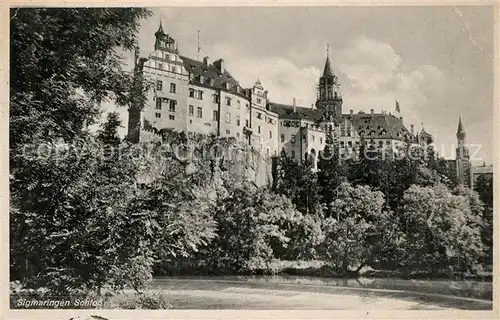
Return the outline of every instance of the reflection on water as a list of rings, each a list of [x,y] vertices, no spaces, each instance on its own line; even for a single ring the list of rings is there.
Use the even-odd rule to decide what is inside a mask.
[[[471,281],[465,280],[461,281],[447,280],[409,280],[389,278],[361,278],[355,279],[333,278],[325,278],[302,276],[289,276],[277,275],[275,276],[216,276],[194,277],[160,277],[155,279],[154,287],[161,288],[165,286],[171,280],[209,280],[212,282],[220,282],[235,281],[242,284],[252,285],[293,284],[299,285],[318,286],[360,288],[380,289],[391,290],[399,290],[428,293],[458,296],[472,298],[492,300],[492,282]]]

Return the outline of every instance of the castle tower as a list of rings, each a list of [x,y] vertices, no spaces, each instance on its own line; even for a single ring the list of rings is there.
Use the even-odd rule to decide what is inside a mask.
[[[323,73],[319,80],[316,108],[322,111],[323,119],[327,121],[333,121],[337,122],[341,120],[342,114],[342,104],[341,89],[338,83],[338,78],[333,74],[329,57],[329,49],[327,49],[327,56]]]
[[[161,21],[160,24],[159,28],[155,33],[155,42],[154,49],[157,50],[161,50],[178,54],[179,52],[174,39],[164,32]]]
[[[457,177],[459,184],[469,185],[470,160],[469,155],[469,151],[466,146],[466,134],[462,122],[461,117],[460,117],[456,136],[457,138],[458,147],[456,149],[456,161]]]

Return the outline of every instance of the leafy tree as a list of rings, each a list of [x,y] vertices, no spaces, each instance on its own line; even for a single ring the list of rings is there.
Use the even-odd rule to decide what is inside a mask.
[[[387,200],[387,205],[393,210],[398,208],[403,195],[404,190],[408,189],[413,184],[421,185],[425,186],[433,183],[431,174],[425,167],[423,158],[423,154],[419,148],[412,148],[408,145],[405,149],[395,150],[378,150],[369,146],[364,148],[363,144],[361,148],[359,158],[348,167],[348,178],[350,182],[356,185],[368,185],[377,190],[382,191]]]
[[[485,256],[484,263],[491,265],[493,264],[493,206],[493,177],[489,177],[485,175],[481,175],[476,179],[475,189],[479,195],[480,198],[484,204],[484,209],[482,215],[482,235],[483,243],[487,251]]]
[[[404,230],[404,235],[400,240],[400,254],[399,261],[404,268],[429,272],[458,271],[466,271],[473,272],[476,265],[483,253],[483,249],[480,237],[480,218],[477,214],[476,204],[470,202],[467,196],[461,195],[454,195],[443,185],[438,185],[431,187],[412,186],[405,192],[401,211],[406,214],[400,216],[401,226]]]
[[[324,253],[326,260],[336,271],[346,275],[357,274],[363,266],[372,263],[378,253],[391,243],[397,234],[397,228],[391,213],[384,210],[384,195],[378,191],[372,191],[369,186],[353,186],[346,182],[341,184],[335,191],[336,199],[330,204],[323,227],[325,236]]]
[[[491,208],[493,208],[493,177],[489,177],[484,174],[480,174],[482,175],[479,175],[475,183],[474,189],[478,193],[481,200],[485,205]]]
[[[318,182],[320,186],[321,199],[325,203],[329,203],[333,201],[335,196],[334,191],[341,183],[347,181],[347,168],[352,162],[347,160],[341,161],[338,142],[333,140],[331,132],[326,134],[325,149],[319,154],[318,169]]]
[[[274,190],[277,193],[285,196],[291,200],[298,210],[306,214],[319,212],[321,204],[320,201],[319,187],[317,175],[313,170],[313,165],[310,158],[306,158],[304,162],[300,163],[291,158],[283,151],[278,161],[276,180]]]
[[[250,272],[258,270],[267,270],[271,261],[277,256],[276,249],[282,252],[282,248],[286,248],[290,241],[289,230],[302,221],[302,214],[294,208],[293,204],[285,197],[271,193],[265,189],[258,189],[248,184],[229,190],[228,196],[220,198],[217,202],[215,218],[218,226],[217,237],[213,242],[210,249],[213,263],[212,268],[235,272]]]
[[[117,8],[91,9],[20,8],[11,10],[10,148],[11,234],[11,279],[23,278],[27,285],[48,287],[61,293],[76,289],[99,291],[103,286],[112,285],[117,271],[122,272],[128,283],[137,272],[137,267],[149,269],[151,253],[147,245],[138,245],[149,241],[146,235],[134,233],[145,221],[141,220],[131,222],[125,213],[128,202],[135,195],[136,163],[115,160],[114,166],[103,166],[102,157],[97,153],[101,148],[87,131],[87,126],[95,122],[100,112],[99,103],[113,99],[119,105],[131,104],[133,77],[122,70],[121,58],[117,52],[122,49],[127,50],[134,46],[140,19],[151,15],[146,9]],[[46,154],[38,153],[40,147],[45,147]],[[139,92],[139,96],[144,97],[146,92]]]

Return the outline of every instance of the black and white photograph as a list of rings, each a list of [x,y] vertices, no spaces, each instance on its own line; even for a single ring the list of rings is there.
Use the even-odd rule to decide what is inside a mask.
[[[495,5],[389,6],[308,5],[294,6],[169,6],[167,2],[158,7],[109,6],[89,7],[9,6],[8,95],[5,99],[8,130],[8,159],[5,151],[8,215],[3,226],[8,238],[8,275],[10,311],[91,309],[91,319],[116,319],[98,316],[102,310],[358,310],[362,311],[395,310],[445,311],[493,310],[494,254],[494,172],[499,160],[493,133],[499,125],[494,85],[498,44],[495,40]]]

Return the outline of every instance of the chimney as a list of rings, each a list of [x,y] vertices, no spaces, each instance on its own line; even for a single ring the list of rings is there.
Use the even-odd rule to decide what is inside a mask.
[[[210,66],[208,65],[210,64],[209,57],[207,56],[203,58],[203,61],[206,66]]]
[[[219,72],[223,74],[224,72],[224,63],[223,59],[220,59],[215,62],[214,61],[214,66],[215,64],[219,71]]]
[[[293,112],[296,113],[296,100],[297,99],[293,98]]]
[[[410,131],[413,136],[414,134],[414,126],[412,123],[410,126]]]
[[[351,109],[349,111],[351,116],[352,114],[353,116],[353,109]]]
[[[372,116],[374,113],[374,109],[370,109]]]

